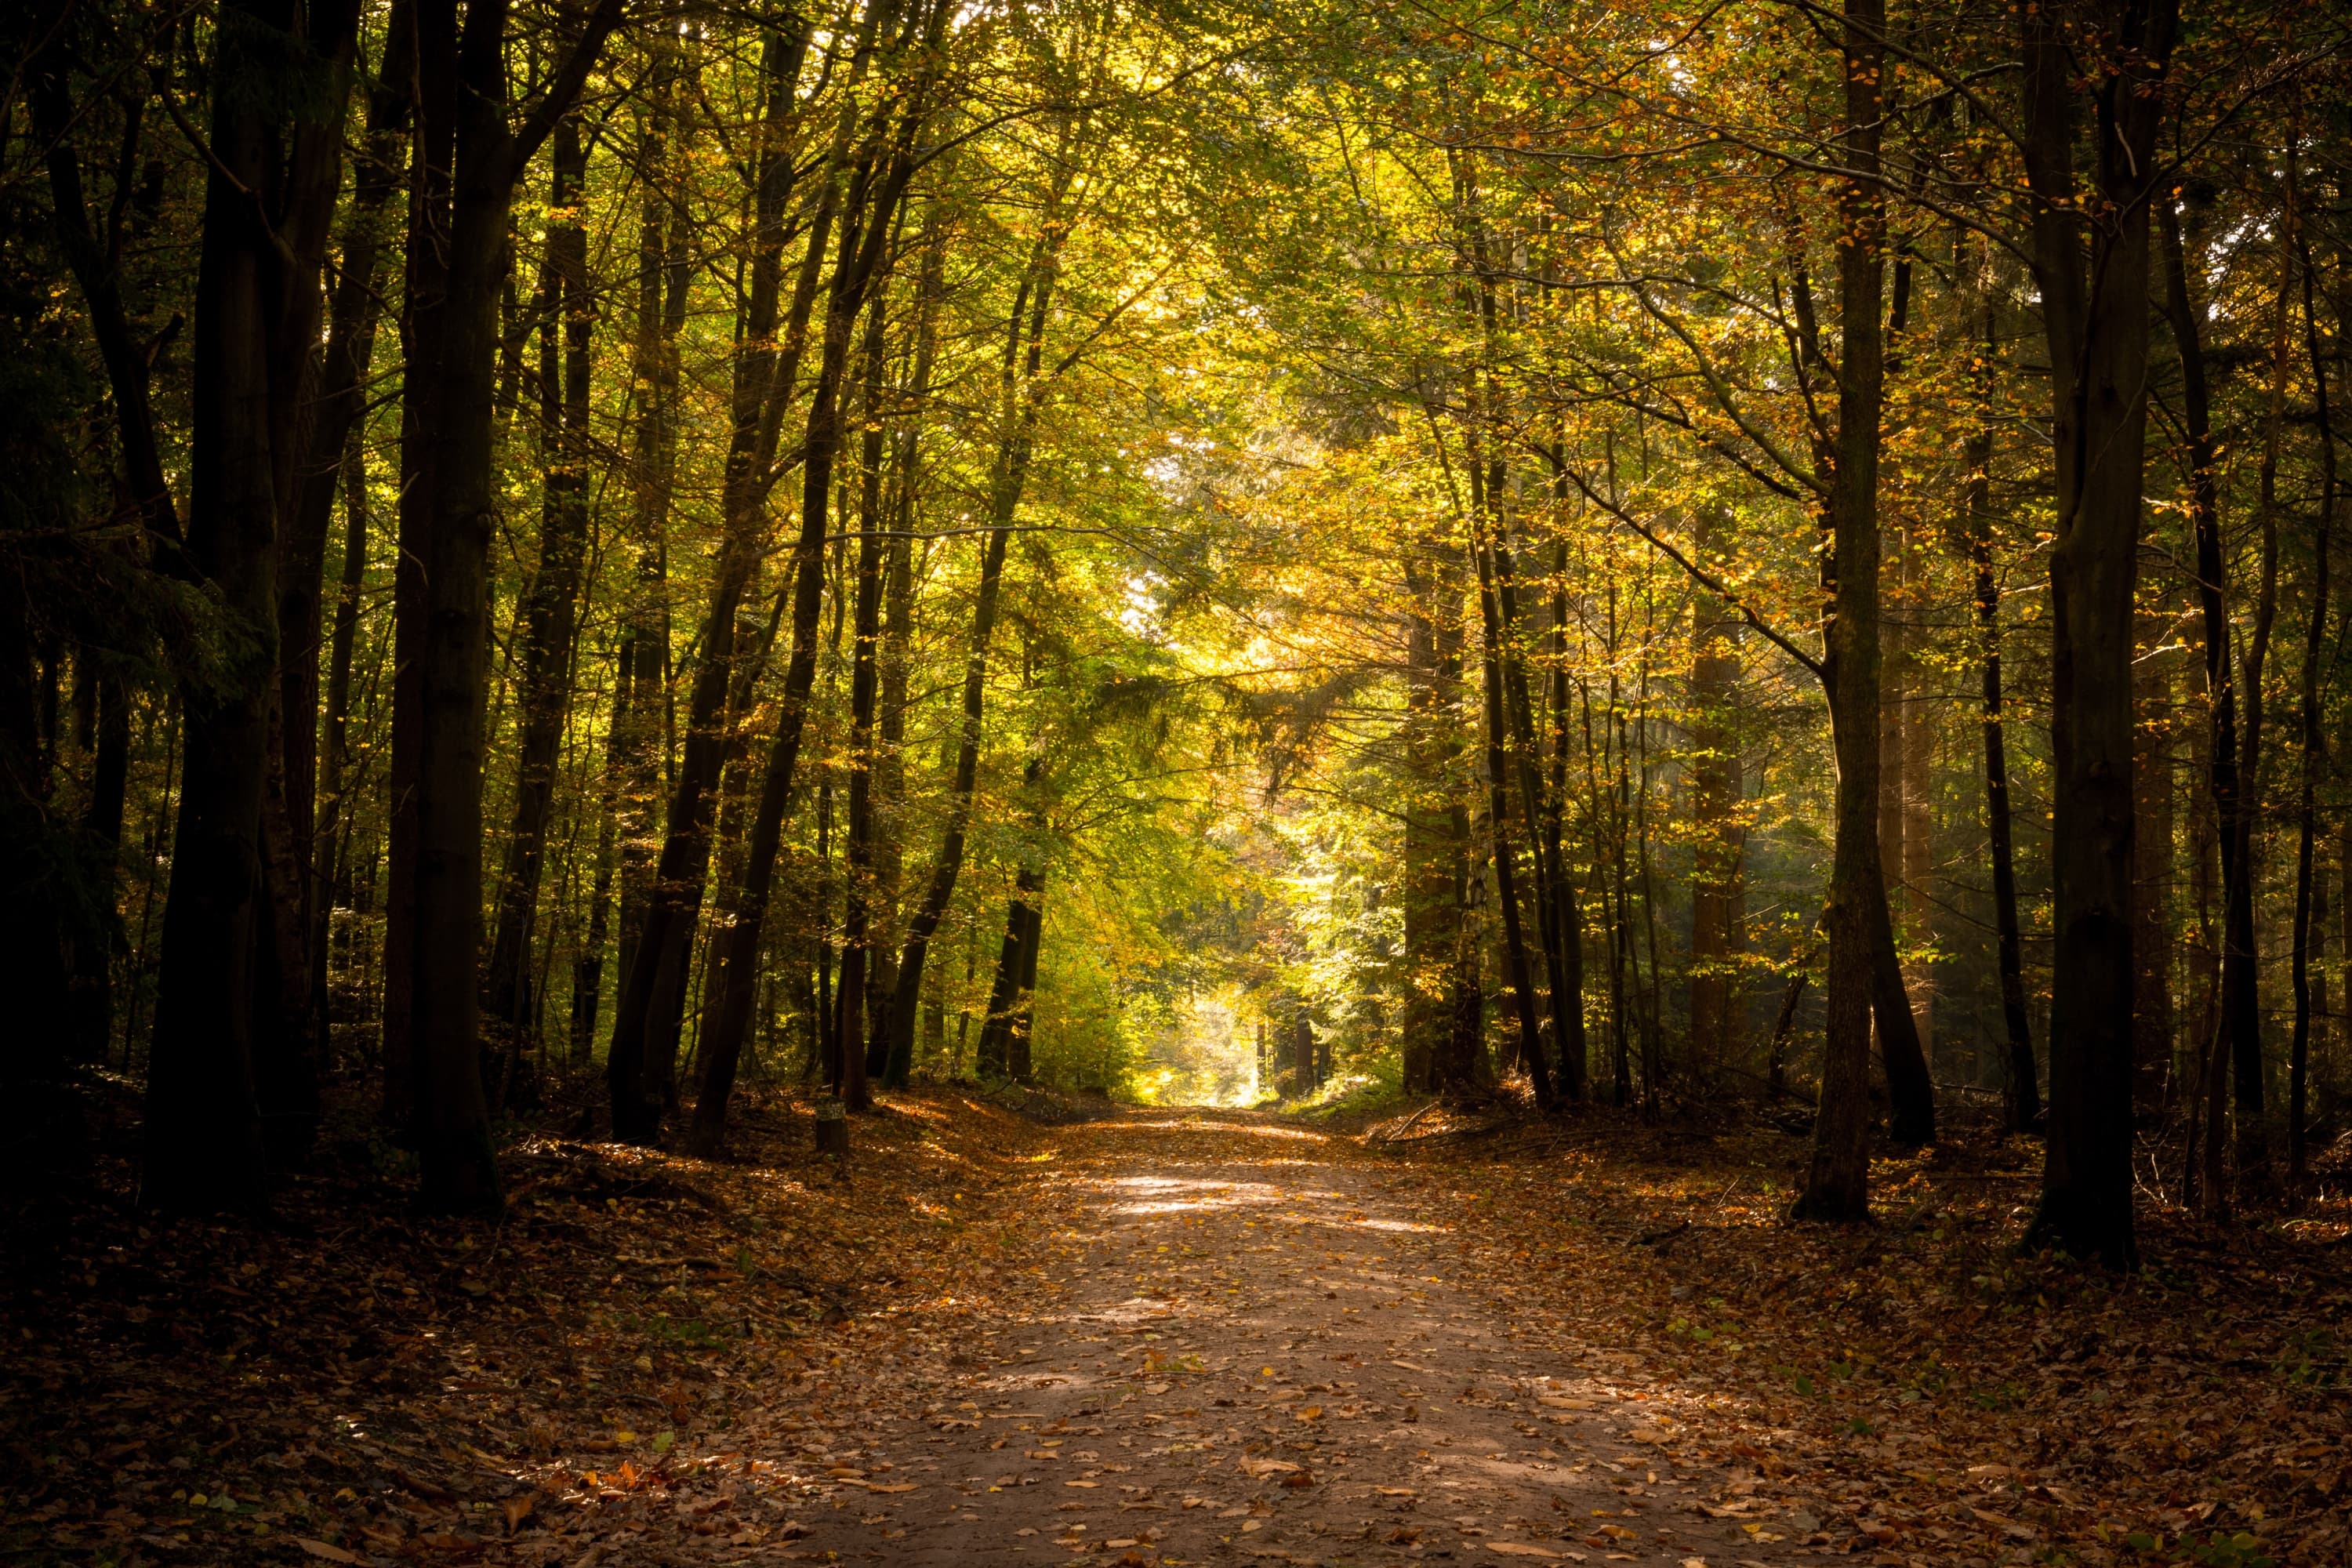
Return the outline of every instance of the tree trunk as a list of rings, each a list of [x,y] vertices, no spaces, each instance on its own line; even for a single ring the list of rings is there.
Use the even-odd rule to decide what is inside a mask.
[[[331,5],[306,17],[278,0],[236,5],[215,38],[215,79],[277,84],[294,58],[328,61],[336,90],[332,113],[299,122],[281,119],[293,89],[216,94],[195,309],[195,374],[188,562],[245,635],[216,675],[183,691],[185,748],[147,1095],[142,1203],[178,1210],[258,1207],[268,1200],[259,1008],[275,1008],[277,929],[266,900],[262,845],[278,672],[278,531],[289,509],[311,347],[316,340],[319,271],[333,209],[354,7]],[[257,213],[254,193],[269,193],[275,203]]]
[[[2306,1178],[2309,1051],[2313,1017],[2326,1013],[2325,976],[2314,967],[2315,929],[2324,925],[2324,893],[2315,887],[2316,793],[2326,755],[2321,687],[2328,620],[2331,536],[2337,479],[2326,356],[2315,313],[2314,275],[2308,242],[2299,221],[2292,217],[2301,280],[2305,349],[2311,374],[2319,447],[2321,489],[2313,554],[2311,601],[2300,683],[2301,752],[2298,793],[2297,869],[2293,932],[2294,1014],[2289,1062],[2289,1184],[2298,1196]],[[2288,203],[2291,214],[2298,207],[2294,152],[2288,153]]]
[[[1518,1058],[1528,1075],[1538,1106],[1549,1109],[1552,1100],[1551,1081],[1544,1056],[1538,1005],[1523,929],[1509,829],[1507,727],[1503,662],[1506,656],[1496,583],[1499,522],[1474,436],[1467,464],[1471,478],[1468,544],[1476,570],[1483,636],[1481,644],[1487,774],[1487,820],[1504,941],[1507,973],[1518,1028]]]
[[[803,447],[802,520],[793,556],[793,641],[779,711],[752,824],[742,882],[732,889],[712,963],[725,965],[719,1008],[708,1026],[705,1077],[695,1111],[693,1146],[714,1149],[723,1136],[727,1100],[750,1017],[760,943],[816,671],[825,541],[835,462],[846,432],[841,395],[854,329],[887,251],[898,204],[913,172],[915,139],[928,107],[922,83],[911,88],[892,135],[886,116],[877,116],[843,203],[839,256],[834,267],[815,381]],[[862,1042],[853,1032],[838,1036],[844,1072],[836,1088],[856,1110],[867,1105]],[[862,963],[845,945],[838,1005],[844,1024],[854,1027],[862,996]],[[862,626],[871,721],[872,621]],[[934,42],[946,9],[935,4],[929,14],[927,42]],[[849,868],[853,906],[866,892],[854,883],[863,868],[853,858]],[[853,799],[853,833],[864,802]]]
[[[849,157],[856,90],[870,62],[878,1],[865,6],[852,45],[845,102],[829,147],[785,323],[782,349],[751,347],[737,354],[722,501],[721,540],[689,703],[684,752],[674,780],[659,858],[650,880],[635,946],[625,966],[606,1072],[615,1138],[647,1143],[657,1138],[663,1105],[658,1085],[648,1094],[648,1074],[672,1047],[683,1001],[686,962],[709,866],[713,798],[730,739],[724,723],[734,669],[737,614],[759,561],[764,500],[772,479],[782,413],[793,396],[823,264],[839,211],[840,177]],[[751,268],[740,336],[746,345],[775,343],[787,206],[795,166],[784,135],[809,38],[808,23],[796,20],[790,34],[770,30],[763,37],[764,108],[754,192]]]
[[[1414,604],[1406,624],[1408,687],[1402,751],[1403,764],[1404,949],[1403,1083],[1409,1092],[1437,1092],[1454,1087],[1461,957],[1465,951],[1464,857],[1455,795],[1459,748],[1449,716],[1460,679],[1460,633],[1439,593],[1445,577],[1408,563],[1406,582]]]
[[[1837,772],[1833,863],[1824,924],[1828,937],[1827,1036],[1811,1160],[1794,1212],[1800,1218],[1856,1222],[1868,1216],[1868,1046],[1874,1000],[1892,1087],[1907,1002],[1895,1018],[1885,984],[1894,955],[1878,849],[1880,680],[1879,534],[1876,501],[1885,364],[1880,308],[1884,278],[1884,195],[1876,182],[1882,133],[1885,10],[1882,0],[1847,0],[1843,43],[1847,93],[1842,156],[1854,175],[1840,186],[1838,269],[1843,345],[1837,374],[1838,428],[1826,520],[1832,535],[1823,563],[1830,577],[1824,664]],[[1898,970],[1893,994],[1902,996]]]
[[[2263,803],[2265,700],[2264,674],[2275,621],[2279,560],[2277,470],[2284,432],[2290,358],[2290,307],[2295,269],[2291,248],[2283,254],[2273,316],[2271,389],[2256,483],[2260,551],[2256,595],[2243,668],[2239,775],[2243,796],[2236,825],[2241,877],[2230,911],[2230,941],[2225,953],[2224,1005],[2229,1020],[2237,1174],[2242,1187],[2267,1180],[2269,1153],[2259,989],[2260,956],[2252,892],[2256,877],[2254,820]],[[2298,220],[2291,202],[2284,216],[2291,241]],[[2242,975],[2233,989],[2228,977],[2233,962]]]
[[[1026,1081],[1028,1075],[1028,984],[1034,984],[1034,964],[1033,949],[1042,924],[1037,909],[1043,883],[1043,868],[1025,858],[1017,874],[977,1050],[982,1071],[1015,1081]],[[1042,763],[1033,756],[1024,775],[1024,787],[1034,791],[1041,782]]]
[[[507,123],[507,9],[496,0],[468,7],[461,33],[446,0],[419,0],[420,158],[438,162],[446,148],[446,206],[436,198],[442,177],[423,178],[410,233],[412,343],[425,345],[422,377],[412,351],[410,433],[421,445],[403,507],[403,552],[423,568],[405,605],[412,625],[401,640],[411,660],[414,823],[407,1030],[416,1087],[415,1120],[425,1207],[446,1212],[495,1211],[501,1202],[481,1082],[478,1003],[481,894],[482,754],[486,712],[489,550],[496,498],[494,411],[499,340],[499,303],[514,189],[525,164],[577,95],[621,12],[620,0],[601,0],[517,130]],[[451,62],[453,89],[436,102],[436,63]],[[438,250],[438,275],[417,258]]]
[[[1689,981],[1689,1065],[1697,1087],[1707,1090],[1734,1054],[1740,1033],[1734,1010],[1737,919],[1743,845],[1738,816],[1743,788],[1736,707],[1740,671],[1736,617],[1727,608],[1695,598],[1694,652],[1687,689],[1690,807],[1695,845],[1691,879],[1691,924]],[[1715,511],[1703,506],[1694,516],[1693,551],[1703,559],[1710,552]]]
[[[589,474],[593,457],[589,405],[593,304],[587,285],[587,236],[583,216],[587,156],[575,115],[566,115],[554,135],[551,220],[546,235],[547,313],[541,320],[539,389],[543,498],[539,557],[520,609],[525,644],[517,703],[517,773],[505,866],[498,887],[496,918],[481,1003],[488,1015],[521,1043],[537,1037],[542,1007],[531,984],[530,963],[560,750],[571,704],[574,647],[587,544]]]
[[[2168,201],[2157,204],[2164,257],[2166,312],[2179,354],[2209,722],[2204,745],[2209,803],[2221,868],[2220,984],[2209,1029],[2200,1033],[2190,1161],[2183,1183],[2210,1216],[2226,1212],[2229,1201],[2226,1163],[2226,1079],[2212,1063],[2226,1047],[2237,1012],[2232,985],[2244,987],[2252,978],[2245,964],[2231,963],[2239,889],[2249,874],[2241,856],[2240,817],[2245,813],[2241,789],[2236,689],[2219,505],[2219,453],[2210,430],[2209,393],[2197,310],[2189,293],[2185,248],[2179,218]]]
[[[303,869],[310,1014],[322,1034],[328,1024],[328,940],[347,752],[350,654],[365,558],[365,497],[359,498],[356,525],[347,495],[345,552],[331,637],[329,687],[341,682],[341,699],[329,691],[325,755],[317,751],[320,697],[316,648],[321,634],[324,554],[338,491],[365,481],[357,445],[382,301],[379,264],[392,218],[387,209],[400,185],[415,58],[412,0],[394,0],[384,25],[383,50],[368,98],[368,124],[345,224],[293,520],[284,545],[288,566],[279,586],[279,636],[291,654],[281,668],[280,699],[285,717],[287,810]],[[360,530],[360,549],[351,550],[351,530]]]
[[[2085,237],[2075,173],[2077,59],[2061,13],[2028,11],[2021,21],[2025,162],[2033,202],[2032,254],[2052,367],[2052,433],[2056,471],[2055,542],[2052,552],[2053,965],[2048,1141],[2042,1200],[2028,1237],[2119,1269],[2137,1266],[2132,1200],[2132,634],[2146,416],[2148,207],[2158,170],[2154,146],[2172,28],[2172,0],[2105,0],[2091,8],[2100,44],[2113,52],[2095,73],[2094,175],[2102,216]]]
[[[866,1053],[861,1089],[887,1069],[888,1050],[887,1026],[868,1043],[865,1026],[871,981],[876,903],[874,793],[876,719],[879,680],[878,647],[885,542],[879,537],[881,427],[872,414],[881,392],[886,331],[885,298],[878,293],[867,309],[858,538],[853,617],[848,840],[845,850],[845,890],[842,1013],[845,1047]]]
[[[2166,1100],[2166,1071],[2171,1058],[2174,1026],[2171,982],[2174,833],[2171,744],[2173,697],[2170,658],[2162,647],[2171,629],[2169,616],[2142,615],[2143,649],[2135,659],[2134,1047],[2134,1096],[2136,1111],[2146,1116],[2159,1112]]]
[[[1979,381],[1981,419],[1969,437],[1965,499],[1966,537],[1972,571],[1979,676],[1987,825],[1997,939],[1997,967],[2005,1035],[2004,1103],[2008,1128],[2021,1132],[2037,1129],[2042,1119],[2039,1077],[2022,973],[2022,952],[2014,868],[2013,821],[2007,764],[2000,617],[2000,588],[1994,566],[1990,478],[1994,439],[1985,384]],[[1984,319],[1987,342],[1991,341],[1992,315],[1989,305]]]

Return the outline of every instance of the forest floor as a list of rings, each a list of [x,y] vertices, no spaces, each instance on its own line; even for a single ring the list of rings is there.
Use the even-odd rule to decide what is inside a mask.
[[[814,1560],[920,1563],[1360,1563],[1512,1559],[1742,1568],[1796,1563],[2196,1563],[2212,1568],[2352,1562],[2346,1327],[2352,1268],[2343,1200],[2289,1222],[2212,1228],[2150,1205],[2146,1270],[2120,1281],[2013,1252],[2034,1177],[2032,1144],[1980,1135],[1877,1166],[1878,1225],[1842,1231],[1782,1221],[1801,1141],[1762,1123],[1648,1129],[1602,1112],[1544,1122],[1447,1112],[1349,1126],[1254,1112],[1150,1110],[1035,1097],[1026,1107],[934,1089],[861,1117],[845,1172],[812,1154],[806,1100],[754,1096],[725,1163],[530,1134],[506,1151],[511,1205],[501,1222],[417,1221],[381,1147],[347,1128],[264,1227],[154,1219],[130,1207],[129,1140],[119,1128],[92,1184],[0,1216],[0,1558],[21,1563],[476,1563],[619,1568]]]

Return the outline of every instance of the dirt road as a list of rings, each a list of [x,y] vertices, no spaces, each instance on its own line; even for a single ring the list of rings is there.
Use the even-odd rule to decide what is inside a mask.
[[[1747,1477],[1691,1467],[1661,1454],[1654,1392],[1618,1382],[1610,1348],[1561,1342],[1535,1311],[1513,1312],[1465,1279],[1453,1213],[1427,1213],[1386,1168],[1323,1136],[1253,1114],[1137,1112],[1073,1130],[1022,1200],[1043,1270],[1024,1273],[958,1352],[966,1368],[915,1414],[810,1443],[790,1459],[803,1485],[792,1555],[914,1564],[1030,1563],[1082,1557],[1118,1563],[1378,1563],[1441,1559],[1764,1564],[1793,1554],[1797,1530],[1706,1513],[1750,1489]]]

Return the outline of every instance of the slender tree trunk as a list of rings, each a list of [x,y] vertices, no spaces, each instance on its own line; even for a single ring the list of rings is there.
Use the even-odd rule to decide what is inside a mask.
[[[619,828],[618,795],[624,771],[624,716],[631,706],[629,656],[625,644],[614,651],[613,693],[609,709],[605,755],[595,794],[598,838],[586,933],[573,964],[567,1063],[575,1068],[586,1063],[593,1053],[603,987],[604,954],[610,937]]]
[[[1406,581],[1414,601],[1406,626],[1408,681],[1403,752],[1405,773],[1403,810],[1405,995],[1403,1012],[1403,1085],[1409,1092],[1437,1092],[1452,1087],[1458,960],[1463,942],[1462,847],[1455,835],[1452,805],[1458,749],[1448,716],[1459,674],[1459,638],[1443,629],[1444,606],[1435,598],[1441,577],[1409,563]]]
[[[2326,353],[2315,311],[2314,273],[2307,237],[2298,222],[2295,228],[2304,316],[2304,346],[2312,377],[2321,483],[2313,555],[2311,600],[2300,684],[2301,751],[2298,797],[2297,870],[2293,933],[2293,979],[2294,1011],[2290,1049],[2288,1143],[2290,1188],[2299,1196],[2306,1176],[2309,1052],[2313,1017],[2326,1013],[2325,975],[2314,967],[2315,930],[2325,925],[2325,895],[2315,885],[2316,794],[2326,761],[2326,736],[2321,690],[2329,609],[2331,539],[2337,479]],[[2289,152],[2289,208],[2299,205],[2294,174],[2295,153]]]
[[[1843,346],[1837,376],[1839,421],[1827,513],[1825,668],[1837,770],[1833,863],[1824,924],[1828,936],[1827,1036],[1811,1161],[1794,1212],[1801,1218],[1851,1222],[1867,1218],[1868,1045],[1874,1002],[1891,1088],[1897,1088],[1900,1041],[1909,1020],[1907,1003],[1890,1008],[1886,972],[1895,969],[1893,996],[1902,998],[1878,849],[1880,679],[1880,546],[1876,499],[1885,364],[1881,310],[1884,272],[1884,195],[1875,182],[1880,159],[1885,12],[1881,0],[1848,0],[1843,42],[1847,96],[1842,155],[1855,175],[1841,186],[1838,268]]]
[[[549,313],[542,321],[539,385],[543,496],[539,557],[520,609],[524,639],[517,721],[518,773],[482,1004],[487,1014],[520,1042],[536,1037],[543,1006],[530,982],[530,963],[561,746],[571,705],[575,639],[587,545],[589,475],[593,456],[589,405],[593,308],[587,284],[587,236],[583,213],[587,157],[575,115],[567,115],[554,135],[551,220],[546,237]]]
[[[1508,736],[1503,662],[1506,656],[1496,580],[1498,521],[1475,437],[1465,464],[1471,478],[1468,547],[1477,572],[1482,629],[1482,678],[1486,739],[1487,816],[1507,968],[1518,1029],[1518,1058],[1528,1072],[1538,1105],[1549,1109],[1552,1100],[1551,1081],[1543,1053],[1538,1000],[1529,964],[1516,881],[1516,862],[1509,832]]]
[[[2260,956],[2252,896],[2256,873],[2253,824],[2263,803],[2266,704],[2263,679],[2275,621],[2279,560],[2277,469],[2284,424],[2294,271],[2291,240],[2298,217],[2291,205],[2285,216],[2291,246],[2283,255],[2273,315],[2271,386],[2262,456],[2258,467],[2256,506],[2260,542],[2258,577],[2243,670],[2239,773],[2243,799],[2235,824],[2240,878],[2229,912],[2230,942],[2225,952],[2224,1005],[2231,1038],[2230,1060],[2236,1142],[2236,1169],[2241,1185],[2263,1183],[2268,1177],[2269,1150],[2259,987]],[[2233,963],[2242,973],[2234,989],[2229,977]]]
[[[351,713],[353,659],[368,555],[370,514],[364,442],[355,428],[348,441],[341,492],[345,523],[330,644],[317,822],[312,837],[325,878],[313,914],[312,952],[322,1031],[334,1024],[328,985],[329,963],[333,952],[331,917],[333,909],[348,898],[348,842],[354,813],[347,809],[346,795],[352,786]]]
[[[400,188],[415,58],[415,12],[411,0],[395,0],[385,20],[383,50],[368,98],[367,127],[344,228],[296,510],[285,546],[289,570],[280,586],[280,637],[289,650],[315,649],[323,614],[319,584],[337,494],[364,482],[363,395],[382,309],[381,258],[392,224],[391,199]],[[328,1025],[328,942],[348,752],[350,654],[364,568],[366,501],[345,495],[345,553],[332,621],[324,756],[313,749],[320,703],[316,657],[289,658],[281,671],[280,698],[286,718],[288,813],[300,832],[297,848],[304,867],[311,1013],[322,1035]],[[352,528],[359,530],[360,550],[351,548]]]
[[[2197,310],[2189,292],[2185,247],[2179,218],[2170,202],[2156,203],[2164,257],[2166,311],[2179,355],[2209,722],[2206,737],[2208,795],[2221,867],[2220,984],[2209,1031],[2199,1039],[2198,1106],[2192,1115],[2191,1159],[2184,1181],[2209,1215],[2226,1213],[2229,1203],[2226,1160],[2227,1080],[2215,1064],[2231,1037],[2237,1010],[2232,986],[2245,986],[2252,979],[2248,964],[2231,963],[2239,887],[2247,878],[2238,825],[2244,809],[2241,788],[2235,672],[2226,598],[2227,584],[2219,507],[2219,452],[2210,430],[2209,393]]]
[[[864,1051],[862,1087],[881,1075],[888,1061],[887,1028],[868,1043],[865,1028],[874,944],[876,833],[874,813],[875,736],[879,682],[878,648],[885,544],[879,536],[880,428],[872,413],[881,391],[886,334],[885,298],[878,293],[867,309],[858,542],[854,595],[849,763],[849,837],[845,850],[846,871],[842,1011],[845,1048]]]
[[[72,939],[73,1057],[81,1064],[104,1065],[110,1058],[113,1021],[111,974],[113,952],[121,940],[117,895],[131,749],[130,695],[120,676],[94,671],[88,660],[78,660],[78,701],[88,702],[91,772],[89,794],[79,826],[80,849],[96,918],[85,922]]]
[[[2140,615],[2145,647],[2135,659],[2134,1091],[2136,1111],[2146,1116],[2159,1113],[2166,1098],[2166,1076],[2174,1029],[2171,979],[2174,834],[2171,744],[2172,677],[2170,656],[2162,647],[2171,629],[2168,616]]]
[[[1990,489],[1993,436],[1989,402],[1979,402],[1986,416],[1970,433],[1965,492],[1966,536],[1972,571],[1979,664],[1987,824],[1997,940],[1997,966],[2005,1036],[2004,1100],[2008,1127],[2016,1132],[2035,1130],[2042,1120],[2038,1071],[2022,973],[2022,950],[2014,866],[2013,821],[2006,753],[2000,584],[1994,565]],[[1989,306],[1985,317],[1986,337],[1990,340],[1992,321]]]
[[[2042,1200],[2029,1237],[2120,1269],[2137,1266],[2132,1203],[2132,628],[2145,438],[2149,255],[2147,212],[2159,171],[2154,146],[2172,28],[2172,0],[2103,0],[2092,8],[2105,68],[2095,72],[2094,180],[2101,218],[2086,226],[2075,175],[2076,84],[2082,67],[2061,14],[2029,11],[2021,19],[2025,161],[2033,202],[2032,252],[2052,368],[2052,432],[2056,470],[2055,543],[2052,552],[2053,963],[2049,1128]]]
[[[1740,672],[1736,618],[1727,610],[1695,598],[1694,651],[1687,689],[1691,715],[1688,727],[1690,807],[1695,845],[1691,879],[1691,926],[1689,982],[1689,1054],[1691,1072],[1702,1091],[1710,1088],[1737,1047],[1739,1033],[1734,1013],[1736,909],[1743,849],[1737,815],[1743,790],[1735,703]],[[1716,513],[1704,506],[1694,515],[1693,551],[1703,559],[1710,553]]]
[[[625,966],[606,1072],[616,1138],[647,1143],[657,1137],[663,1106],[657,1065],[672,1053],[683,1000],[686,963],[709,861],[713,798],[730,739],[722,720],[729,714],[737,614],[759,561],[764,500],[772,479],[782,413],[793,399],[822,269],[840,209],[841,178],[852,152],[858,93],[870,60],[880,0],[864,6],[851,46],[842,109],[828,149],[784,327],[782,348],[750,347],[736,357],[720,545],[689,703],[684,753],[672,784],[665,831],[634,950]],[[751,282],[743,310],[741,339],[749,346],[776,342],[785,220],[795,165],[785,137],[809,38],[808,23],[796,20],[791,34],[772,30],[763,37],[764,110],[754,184]],[[822,594],[820,571],[810,589]]]
[[[748,1024],[756,968],[785,810],[791,795],[816,671],[825,538],[835,463],[845,433],[841,394],[855,328],[890,244],[898,207],[914,169],[914,144],[927,110],[927,83],[912,83],[892,134],[886,115],[878,113],[841,207],[843,222],[803,449],[802,522],[793,555],[793,643],[777,721],[751,828],[743,880],[731,889],[727,919],[713,962],[727,967],[719,1007],[709,1026],[707,1070],[696,1108],[693,1138],[696,1147],[715,1147],[723,1135],[728,1095]],[[861,1040],[846,1032],[839,1037],[845,1097],[856,1110],[868,1104]],[[845,1009],[862,999],[862,974],[853,974],[846,945],[839,1005]],[[936,3],[928,13],[925,43],[934,45],[947,13]],[[871,720],[871,619],[864,626]],[[852,900],[865,896],[853,883],[863,867],[850,865]]]
[[[984,539],[962,686],[961,722],[948,818],[924,894],[909,918],[886,1024],[891,1032],[888,1058],[912,1049],[902,1038],[911,1027],[914,999],[919,996],[931,943],[950,907],[965,856],[978,775],[989,653],[998,610],[1009,534],[1020,510],[1034,452],[1034,429],[1047,388],[1042,376],[1044,336],[1069,225],[1053,221],[1068,189],[1068,176],[1061,174],[1049,189],[1045,205],[1048,220],[1034,242],[1009,317],[998,386],[999,437],[990,480],[990,529]],[[1068,169],[1075,132],[1065,129],[1056,168]]]

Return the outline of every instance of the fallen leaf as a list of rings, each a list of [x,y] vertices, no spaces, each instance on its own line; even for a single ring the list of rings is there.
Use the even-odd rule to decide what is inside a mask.
[[[365,1563],[365,1559],[343,1548],[313,1539],[295,1537],[295,1544],[309,1556],[334,1563],[349,1564],[361,1564]]]

